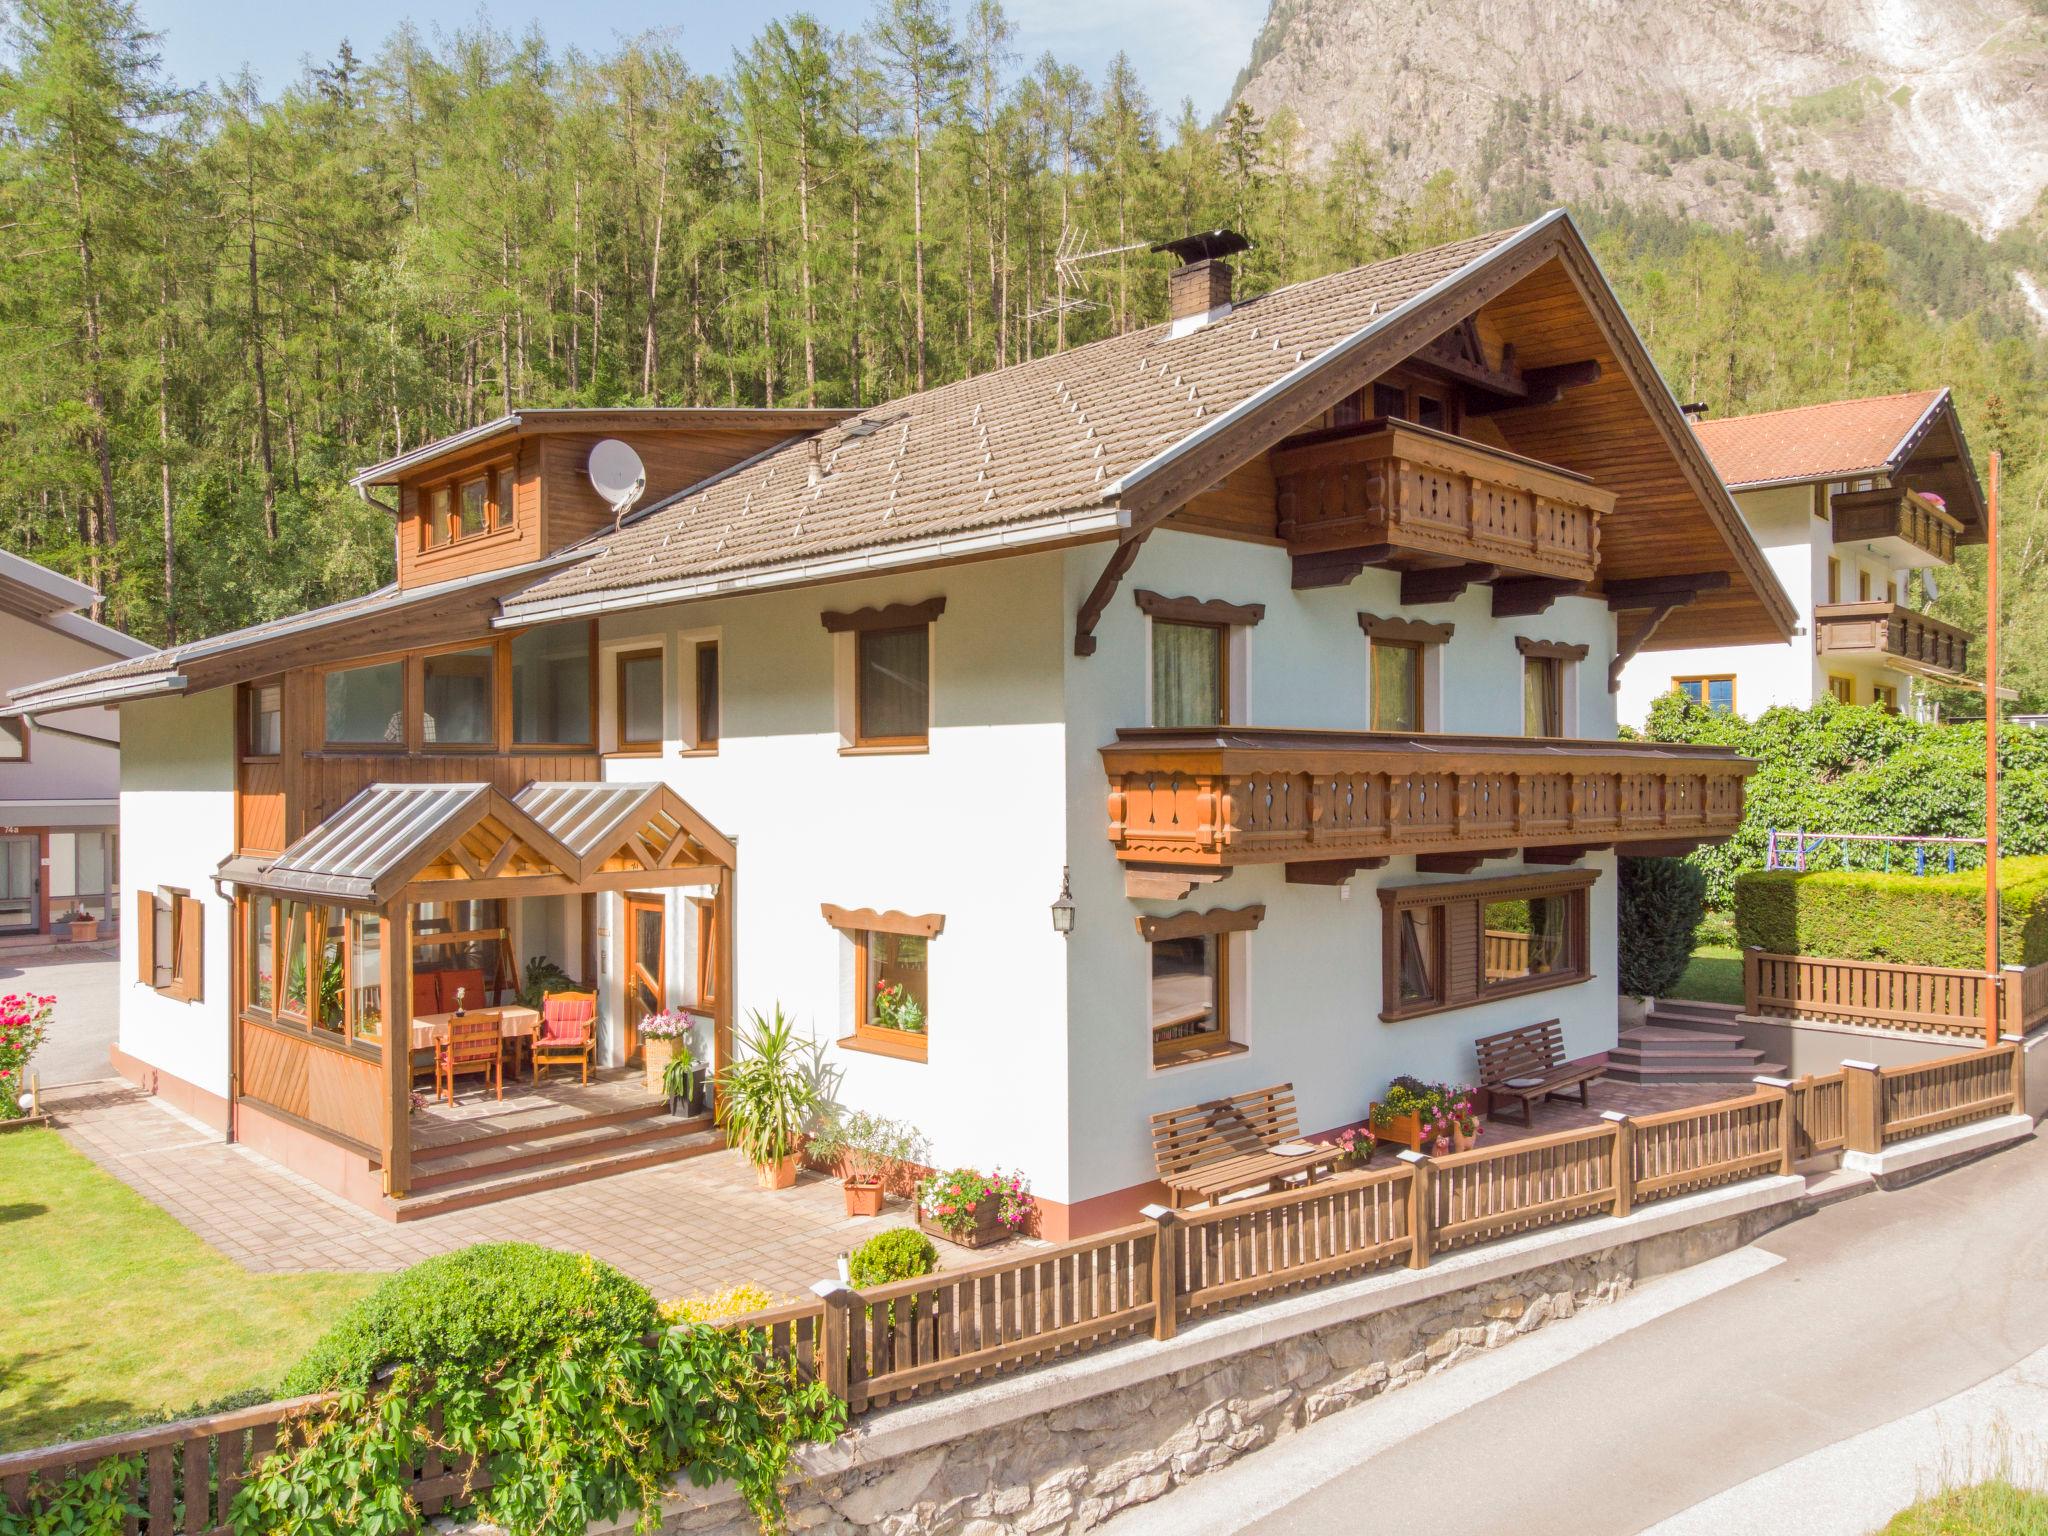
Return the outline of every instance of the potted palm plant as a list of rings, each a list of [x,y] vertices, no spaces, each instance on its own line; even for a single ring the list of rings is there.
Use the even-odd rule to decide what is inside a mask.
[[[888,1178],[901,1165],[917,1162],[922,1139],[920,1133],[909,1124],[862,1111],[846,1115],[833,1114],[826,1119],[807,1150],[812,1157],[835,1167],[841,1175],[847,1215],[874,1216],[881,1214]]]
[[[795,1182],[798,1157],[805,1137],[813,1130],[822,1104],[816,1042],[799,1038],[778,1003],[770,1019],[753,1010],[738,1042],[738,1053],[719,1075],[718,1123],[730,1141],[754,1167],[760,1188],[787,1189]]]

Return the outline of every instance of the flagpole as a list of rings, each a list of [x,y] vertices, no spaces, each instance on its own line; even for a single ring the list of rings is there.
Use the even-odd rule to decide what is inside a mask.
[[[1998,650],[2000,605],[1999,592],[1999,508],[2001,453],[1994,451],[1990,455],[1986,529],[1987,551],[1987,605],[1985,659],[1985,896],[1986,1038],[1987,1046],[1997,1045],[2000,1034],[2000,979],[1999,950],[2000,906],[1998,887]]]

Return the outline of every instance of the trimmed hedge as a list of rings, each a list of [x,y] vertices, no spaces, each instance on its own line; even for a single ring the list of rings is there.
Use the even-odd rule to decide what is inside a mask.
[[[1849,871],[1754,871],[1738,875],[1734,883],[1738,943],[1769,952],[1979,970],[1983,960],[1984,896],[1982,870],[1925,876]],[[2005,964],[2032,965],[2048,961],[2048,856],[2005,859],[2000,865],[2001,957]]]

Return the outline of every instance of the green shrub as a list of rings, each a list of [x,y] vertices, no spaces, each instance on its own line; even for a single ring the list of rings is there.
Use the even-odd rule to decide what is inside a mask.
[[[405,1363],[436,1371],[454,1367],[488,1368],[503,1360],[529,1361],[573,1337],[631,1338],[653,1332],[659,1320],[653,1297],[636,1281],[592,1258],[519,1243],[481,1244],[424,1261],[396,1275],[351,1307],[287,1376],[282,1387],[289,1396],[344,1386],[367,1387],[380,1367]]]
[[[858,1287],[875,1286],[898,1280],[921,1277],[932,1273],[938,1266],[937,1250],[930,1238],[914,1228],[902,1227],[875,1234],[860,1245],[849,1258],[850,1283]]]
[[[1662,997],[1677,983],[1687,967],[1705,904],[1706,880],[1703,872],[1680,858],[1623,858],[1619,860],[1618,982],[1621,993],[1636,997]]]
[[[1983,960],[1984,894],[1982,870],[1924,876],[1858,871],[1753,871],[1735,880],[1735,920],[1739,943],[1769,952],[1980,970]],[[2006,964],[2031,965],[2048,961],[2048,857],[2025,857],[2000,861],[2001,959]]]
[[[1654,703],[1644,733],[1650,740],[1713,743],[1730,746],[1759,764],[1746,783],[1744,820],[1729,842],[1691,855],[1689,861],[1707,873],[1709,907],[1726,911],[1732,902],[1736,874],[1764,867],[1769,830],[1981,837],[1984,831],[1983,763],[1984,739],[1982,724],[1931,725],[1825,697],[1809,709],[1772,708],[1752,720],[1708,711],[1674,693]],[[2000,847],[2008,857],[2048,853],[2048,731],[2009,729],[2000,734]],[[1964,849],[1963,866],[1981,865],[1981,854]],[[1837,845],[1816,857],[1832,864],[1841,858]],[[1852,863],[1866,863],[1873,855],[1866,851],[1849,854]]]

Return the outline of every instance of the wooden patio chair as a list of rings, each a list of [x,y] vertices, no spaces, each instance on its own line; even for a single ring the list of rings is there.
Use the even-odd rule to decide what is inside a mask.
[[[1604,1074],[1608,1063],[1605,1053],[1572,1062],[1565,1057],[1560,1020],[1554,1019],[1483,1037],[1475,1041],[1480,1086],[1489,1097],[1488,1112],[1502,1118],[1505,1103],[1519,1101],[1524,1126],[1533,1126],[1533,1103],[1562,1095],[1563,1090],[1576,1088],[1580,1104],[1589,1106],[1588,1085]]]
[[[595,1043],[596,992],[554,992],[543,995],[540,1026],[532,1038],[531,1053],[534,1081],[539,1082],[542,1071],[549,1066],[579,1066],[583,1084],[588,1084]]]
[[[452,1106],[455,1078],[466,1075],[483,1075],[490,1080],[497,1098],[502,1100],[502,1047],[499,1017],[494,1011],[469,1012],[449,1020],[447,1037],[438,1043],[436,1051],[436,1088]]]

